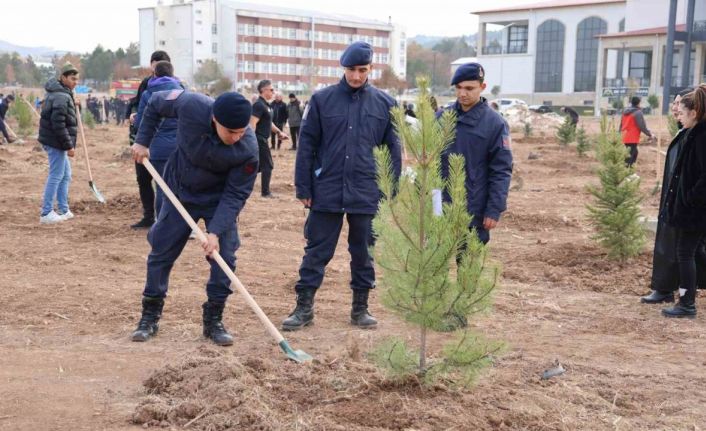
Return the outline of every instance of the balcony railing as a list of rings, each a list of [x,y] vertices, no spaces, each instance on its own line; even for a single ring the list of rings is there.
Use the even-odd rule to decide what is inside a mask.
[[[482,47],[481,51],[483,55],[489,55],[512,54],[526,54],[528,50],[527,45],[512,45],[508,47],[496,46],[488,46]]]

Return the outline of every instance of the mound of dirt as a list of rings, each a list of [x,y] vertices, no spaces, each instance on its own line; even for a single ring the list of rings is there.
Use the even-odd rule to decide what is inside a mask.
[[[327,358],[305,365],[259,358],[246,359],[242,362],[226,351],[209,347],[203,347],[179,363],[160,369],[144,382],[148,394],[138,405],[132,418],[133,422],[145,426],[184,426],[188,424],[190,429],[209,430],[243,429],[254,430],[288,429],[319,430],[410,429],[448,429],[463,423],[476,429],[489,429],[487,420],[464,413],[463,396],[441,387],[422,388],[415,382],[396,383],[385,379],[371,365],[349,358]]]
[[[115,196],[106,196],[106,204],[102,204],[95,199],[96,198],[78,200],[71,203],[72,211],[77,214],[88,213],[88,212],[97,214],[108,213],[115,213],[116,211],[135,212],[139,212],[141,209],[141,205],[138,197],[134,195],[123,194],[119,194]]]

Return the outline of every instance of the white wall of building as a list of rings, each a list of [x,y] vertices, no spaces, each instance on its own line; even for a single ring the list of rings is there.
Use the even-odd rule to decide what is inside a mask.
[[[407,48],[407,38],[405,28],[399,25],[395,25],[393,30],[390,34],[390,42],[389,46],[390,52],[390,64],[392,68],[397,76],[404,79],[406,76],[406,68],[407,60],[406,56]]]
[[[155,49],[156,42],[155,39],[155,27],[156,23],[155,18],[155,10],[150,8],[151,9],[139,9],[139,27],[140,65],[143,67],[148,67],[150,62],[150,55]]]
[[[236,55],[237,23],[236,11],[232,7],[224,5],[220,5],[217,18],[218,28],[217,27],[219,44],[218,61],[222,66],[226,76],[235,82],[235,71],[237,66]]]
[[[627,0],[626,7],[626,20],[625,31],[630,31],[667,26],[669,14],[669,0]],[[686,21],[687,0],[678,0],[676,24],[684,24]],[[704,0],[696,0],[697,3]]]
[[[537,28],[547,20],[552,19],[562,22],[565,27],[564,49],[562,79],[562,93],[570,93],[574,93],[574,82],[578,26],[581,21],[587,18],[595,16],[606,21],[608,33],[618,32],[620,22],[625,16],[625,5],[620,3],[571,7],[491,13],[480,15],[480,27],[485,23],[505,25],[528,22],[528,48],[526,54],[483,55],[479,46],[479,60],[486,70],[487,93],[496,85],[500,85],[502,94],[527,95],[534,93],[537,32]],[[615,70],[617,58],[614,56],[609,60]],[[549,95],[561,93],[546,93]],[[547,97],[540,97],[545,101]]]

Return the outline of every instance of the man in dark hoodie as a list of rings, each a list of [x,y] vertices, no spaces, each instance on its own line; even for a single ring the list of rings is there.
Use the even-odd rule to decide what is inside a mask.
[[[149,80],[147,87],[142,94],[134,124],[139,129],[146,108],[153,94],[160,91],[174,90],[182,88],[179,80],[174,77],[174,72],[172,64],[167,61],[160,61],[155,64],[154,71],[154,77]],[[174,118],[165,118],[159,125],[156,133],[150,146],[150,160],[158,172],[163,175],[165,166],[169,157],[176,147],[177,120]],[[155,215],[159,216],[159,211],[162,205],[163,197],[163,192],[157,185],[156,189],[155,210]]]
[[[626,164],[629,168],[636,162],[638,155],[638,146],[640,139],[640,134],[643,133],[652,139],[655,139],[646,126],[642,111],[639,106],[641,99],[634,95],[631,99],[631,106],[624,111],[621,118],[620,129],[622,136],[623,144],[628,148],[630,155],[626,160]]]
[[[60,77],[50,79],[45,86],[47,94],[41,111],[38,139],[48,155],[49,169],[43,197],[43,203],[40,216],[40,224],[52,224],[64,221],[75,217],[69,208],[68,199],[68,193],[72,175],[71,166],[68,158],[74,156],[77,135],[78,115],[74,98],[73,90],[78,83],[78,70],[70,63],[66,63],[62,68]],[[54,209],[54,203],[56,199],[58,207],[58,213]]]
[[[141,220],[131,225],[132,229],[147,229],[154,223],[155,215],[154,211],[155,195],[152,185],[152,179],[150,174],[142,164],[135,163],[136,174],[140,198],[143,209],[143,216]],[[130,120],[130,144],[133,145],[137,129],[134,124],[136,113],[133,113],[133,109],[137,109],[143,93],[147,87],[149,81],[153,76],[153,74],[143,79],[140,84],[137,95],[129,102],[122,117]],[[150,60],[150,66],[153,71],[157,62],[162,61],[171,61],[169,55],[164,51],[159,50],[152,53]]]
[[[5,125],[5,117],[8,110],[10,106],[15,100],[14,96],[11,94],[1,99],[3,100],[0,103],[0,131],[8,143],[11,143],[15,141],[15,138],[9,136],[7,129]]]

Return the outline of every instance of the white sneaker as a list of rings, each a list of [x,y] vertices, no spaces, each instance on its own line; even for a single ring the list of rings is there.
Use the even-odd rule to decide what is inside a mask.
[[[66,213],[60,214],[60,218],[61,216],[63,220],[69,220],[75,217],[75,216],[69,209]]]
[[[40,224],[53,224],[64,221],[65,219],[54,211],[52,210],[51,212],[43,216],[40,216]]]

